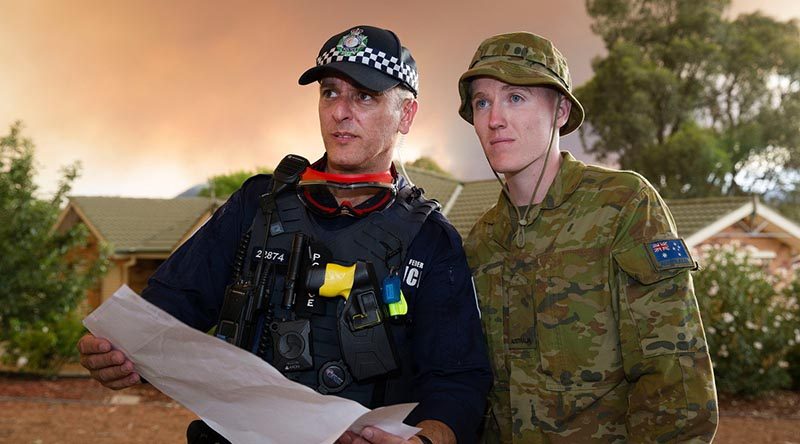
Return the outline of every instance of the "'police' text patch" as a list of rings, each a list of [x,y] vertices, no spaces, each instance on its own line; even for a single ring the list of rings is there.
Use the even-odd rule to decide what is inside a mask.
[[[646,244],[648,251],[653,262],[653,266],[659,271],[676,268],[681,268],[694,265],[694,262],[690,255],[686,246],[682,239],[669,239],[665,240],[659,240]]]

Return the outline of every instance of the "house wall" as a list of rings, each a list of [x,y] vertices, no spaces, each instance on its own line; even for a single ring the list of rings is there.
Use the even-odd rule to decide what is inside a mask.
[[[97,260],[99,256],[99,243],[97,238],[90,230],[89,232],[85,246],[78,248],[74,248],[67,252],[65,259],[68,261],[79,260],[89,262],[93,262]],[[95,286],[86,291],[86,302],[83,306],[84,310],[87,306],[93,309],[102,302],[102,283],[98,282]],[[56,233],[63,234],[74,227],[75,225],[83,223],[74,211],[68,211],[65,215],[61,222],[55,229]]]
[[[93,261],[98,259],[99,255],[98,239],[93,235],[89,235],[89,241],[86,247],[75,253],[83,255],[89,258]],[[102,299],[102,289],[100,283],[87,290],[86,294],[87,296],[87,302],[91,308],[99,304]]]
[[[106,274],[100,278],[96,287],[87,291],[85,302],[81,303],[84,308],[90,311],[96,308],[109,298],[124,283],[139,294],[146,287],[147,281],[161,263],[165,261],[170,252],[165,251],[151,251],[138,253],[116,253],[110,258]],[[95,260],[99,255],[99,232],[85,222],[84,216],[71,204],[60,216],[59,220],[54,228],[59,233],[63,233],[78,224],[88,225],[90,233],[89,242],[86,248],[72,251],[68,254],[83,256]],[[199,228],[209,215],[210,211],[193,229]]]
[[[129,261],[128,257],[121,258],[116,256],[110,260],[107,274],[101,279],[101,290],[100,299],[96,304],[90,301],[90,308],[93,309],[109,298],[125,281],[124,277],[126,265]]]
[[[64,214],[55,230],[58,234],[63,234],[70,229],[75,225],[79,223],[83,223],[79,215],[71,208]]]
[[[779,238],[761,237],[755,237],[749,236],[745,230],[736,226],[732,226],[723,230],[718,234],[702,242],[698,245],[715,244],[728,244],[734,242],[738,242],[743,245],[751,245],[761,251],[770,251],[774,252],[776,256],[767,264],[770,271],[773,272],[779,268],[791,268],[793,257],[799,253],[792,250],[790,246],[783,242]]]
[[[144,289],[150,276],[152,275],[160,264],[165,261],[162,259],[138,259],[135,265],[130,268],[128,272],[128,280],[127,285],[139,294]]]
[[[137,293],[141,293],[147,284],[147,280],[165,259],[140,258],[135,255],[120,255],[113,258],[109,267],[108,272],[102,279],[101,288],[101,296],[97,302],[90,300],[90,308],[95,308],[110,297],[122,284],[126,284]]]
[[[81,308],[90,311],[100,305],[110,294],[108,288],[113,287],[114,291],[119,285],[114,286],[117,282],[115,269],[117,268],[115,263],[111,261],[108,268],[108,273],[100,279],[98,283],[94,287],[87,290],[85,303],[81,303]],[[85,247],[71,250],[67,255],[76,255],[84,257],[89,260],[96,260],[99,255],[99,241],[94,231],[90,229],[87,243]],[[85,224],[74,208],[70,206],[63,214],[54,230],[58,233],[63,234],[78,224]]]

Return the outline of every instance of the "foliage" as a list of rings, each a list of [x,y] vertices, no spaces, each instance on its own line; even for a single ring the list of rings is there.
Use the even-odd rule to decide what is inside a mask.
[[[692,197],[785,189],[788,181],[798,183],[797,169],[800,164],[800,127],[796,123],[800,118],[800,31],[795,21],[781,22],[758,13],[742,15],[732,20],[725,17],[729,0],[586,0],[587,10],[594,21],[592,30],[603,39],[608,54],[593,61],[595,77],[575,91],[587,111],[587,124],[580,131],[585,149],[602,159],[612,155],[622,167],[642,172],[666,197]]]
[[[69,313],[56,319],[52,323],[38,322],[31,324],[23,324],[17,320],[11,321],[11,329],[8,335],[2,360],[4,364],[16,367],[22,371],[47,375],[55,375],[64,363],[77,362],[79,356],[76,346],[77,341],[86,332],[81,322],[81,310],[74,310]]]
[[[717,387],[720,392],[745,395],[754,395],[770,390],[787,387],[791,384],[790,371],[795,372],[787,358],[789,351],[800,342],[800,308],[797,297],[800,286],[800,269],[790,273],[769,274],[752,255],[752,247],[743,247],[736,242],[719,247],[704,247],[701,258],[704,269],[695,275],[695,286],[715,371]]]
[[[766,203],[779,211],[784,216],[790,219],[795,223],[800,224],[800,182],[797,186],[787,189],[782,190],[782,192],[774,196],[765,196],[765,203]]]
[[[788,340],[789,350],[786,356],[786,360],[788,364],[788,372],[792,381],[792,388],[795,390],[800,390],[800,316],[796,316],[794,320],[794,325],[798,327],[795,331],[795,338]],[[795,268],[792,279],[787,287],[782,288],[783,294],[790,298],[795,298],[796,302],[800,296],[800,263]]]
[[[253,171],[241,170],[235,171],[225,174],[217,175],[213,176],[208,179],[208,185],[199,192],[199,196],[208,197],[212,196],[220,198],[226,198],[238,190],[245,181],[252,176],[258,174],[269,174],[272,170],[264,167],[260,167]]]
[[[38,198],[35,182],[34,146],[31,140],[22,136],[22,125],[18,122],[11,126],[9,134],[0,137],[0,276],[4,277],[0,289],[0,344],[6,341],[17,341],[21,332],[48,327],[51,331],[73,312],[79,302],[85,298],[87,290],[95,286],[98,278],[104,273],[107,262],[105,248],[100,247],[99,255],[85,254],[89,243],[88,230],[81,224],[62,232],[52,229],[72,183],[78,174],[78,165],[64,167],[59,185],[53,196],[47,200]]]
[[[711,130],[699,127],[690,121],[680,129],[667,137],[661,148],[650,150],[643,150],[640,154],[642,163],[637,171],[654,181],[654,185],[665,192],[669,196],[712,196],[718,194],[719,181],[715,181],[715,172],[721,171],[729,164],[726,154],[720,147],[716,138]],[[671,157],[668,162],[663,161],[665,153],[669,153]]]
[[[421,156],[409,164],[411,166],[425,170],[434,172],[447,177],[452,177],[452,175],[441,167],[436,161],[429,157],[425,156]]]

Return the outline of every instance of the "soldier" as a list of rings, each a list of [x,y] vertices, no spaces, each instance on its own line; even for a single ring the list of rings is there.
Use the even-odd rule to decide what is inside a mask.
[[[460,115],[474,127],[491,168],[506,177],[498,203],[479,219],[464,244],[475,279],[495,377],[485,435],[486,442],[519,443],[640,442],[709,442],[713,439],[718,417],[714,379],[690,273],[696,267],[663,200],[646,180],[635,172],[614,170],[585,164],[559,149],[559,137],[574,131],[583,122],[584,110],[571,92],[571,82],[566,60],[550,41],[531,33],[519,32],[494,36],[482,42],[458,84],[461,98]]]

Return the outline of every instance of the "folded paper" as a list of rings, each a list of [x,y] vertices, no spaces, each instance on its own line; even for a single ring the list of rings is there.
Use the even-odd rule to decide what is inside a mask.
[[[358,433],[364,426],[373,425],[407,440],[420,429],[401,423],[416,404],[401,404],[370,410],[353,401],[333,396],[322,395],[307,387],[287,379],[276,369],[254,355],[221,340],[188,327],[167,313],[143,299],[124,284],[114,295],[83,320],[84,324],[95,336],[105,338],[134,362],[136,371],[154,386],[195,413],[218,432],[234,443],[333,443],[346,429]]]

